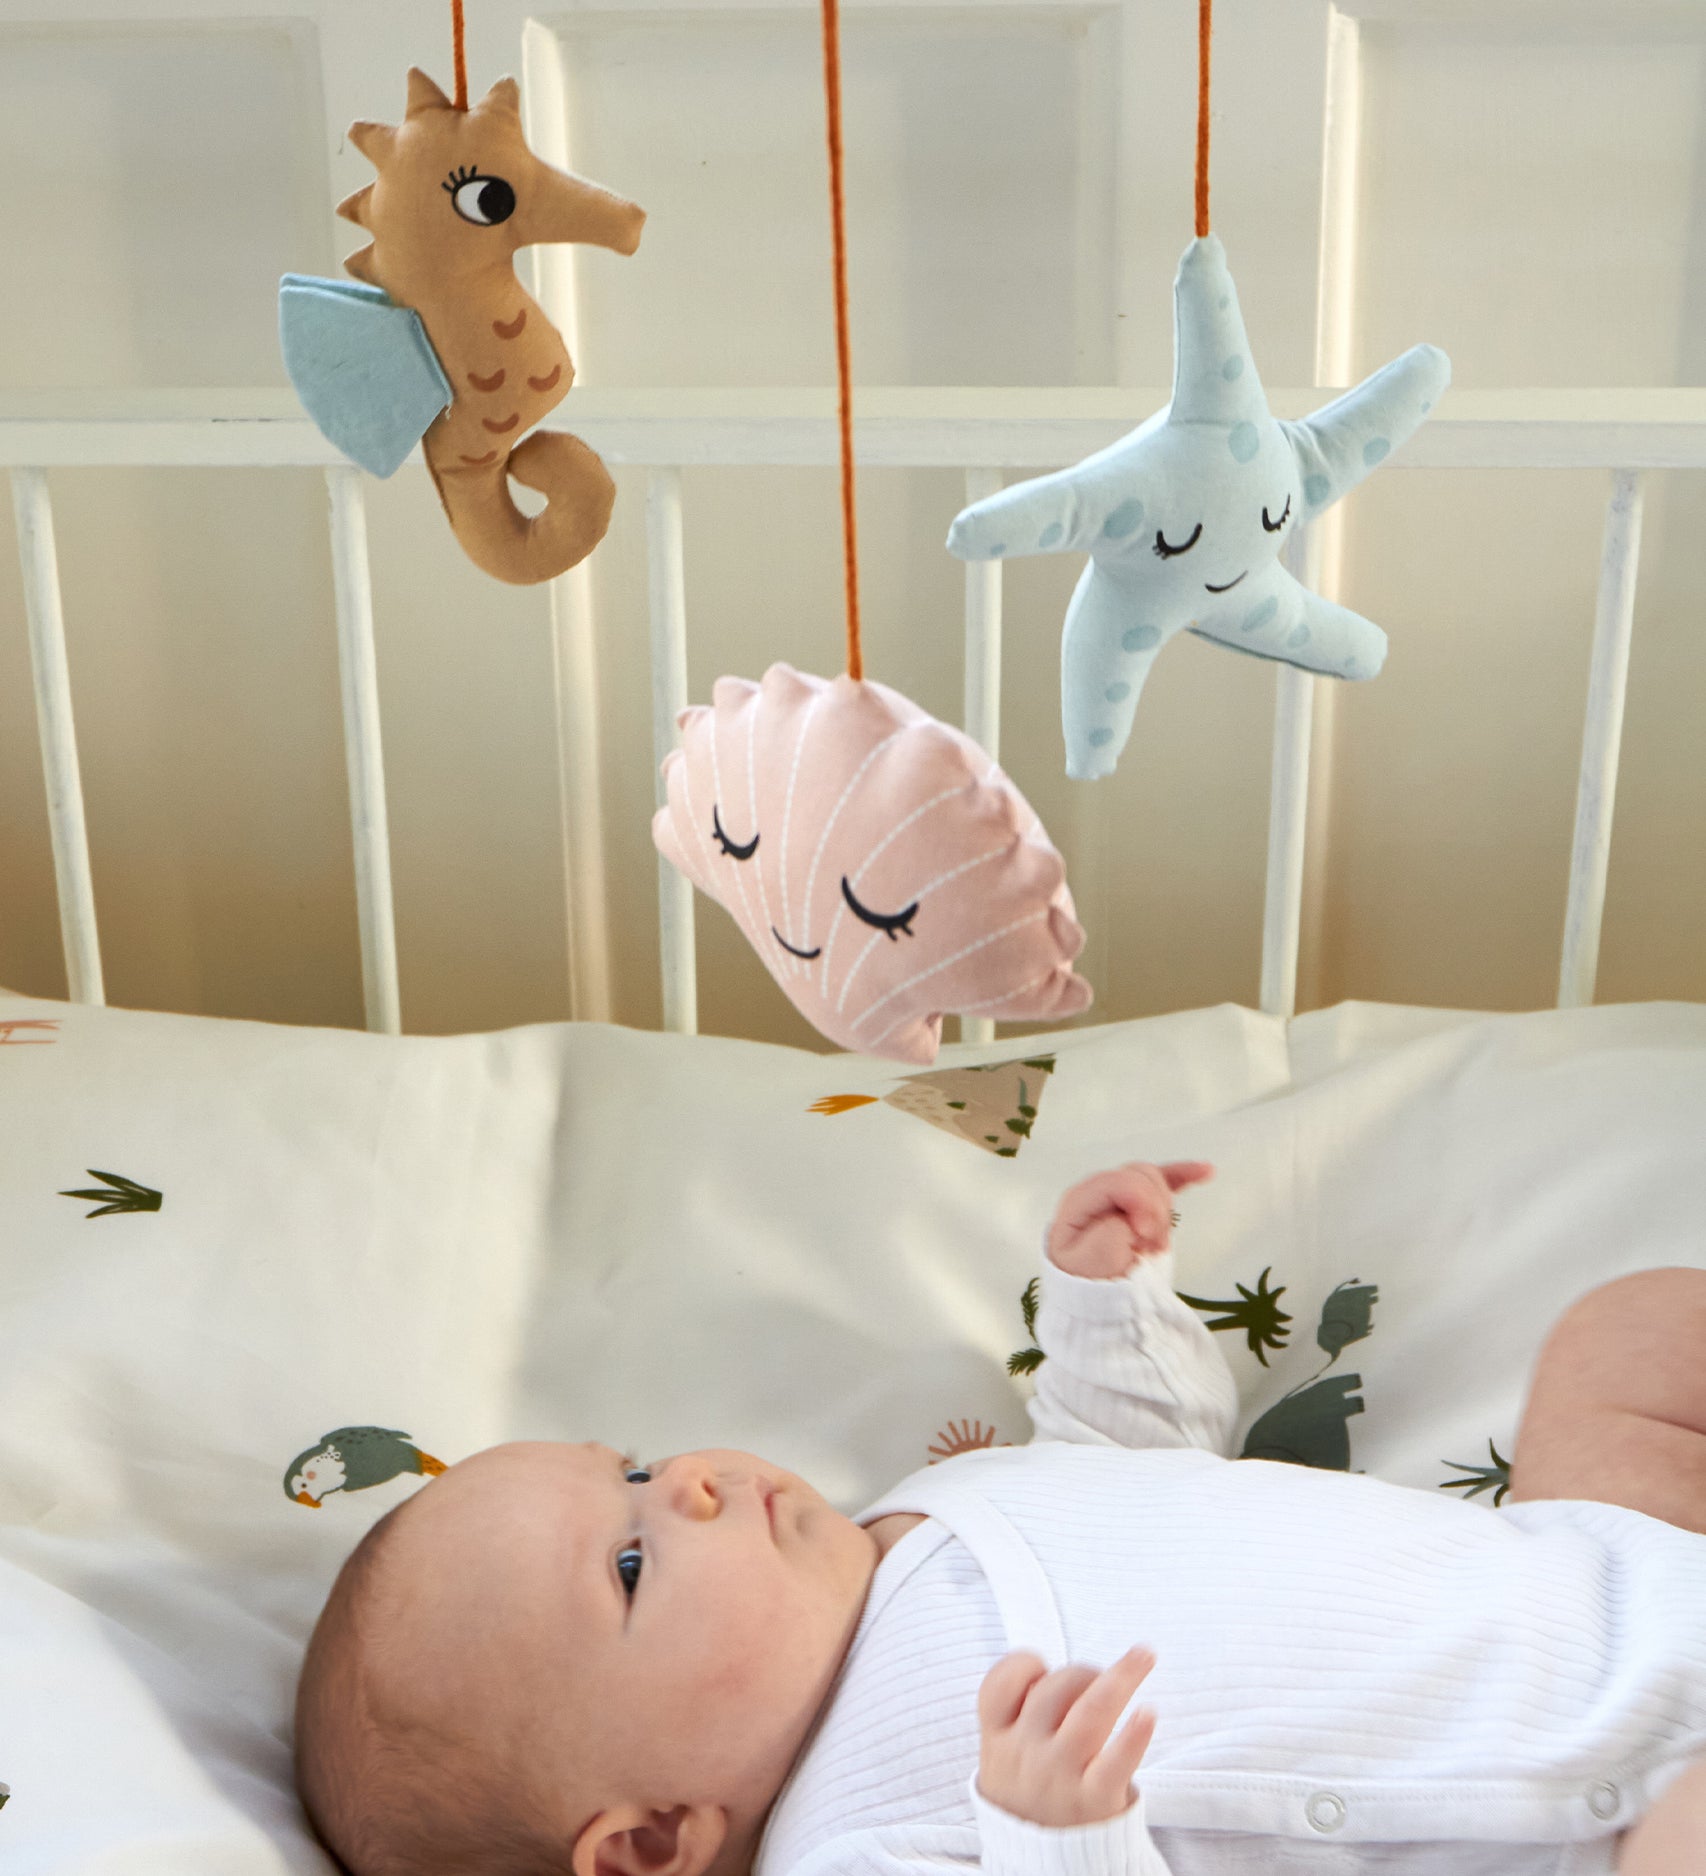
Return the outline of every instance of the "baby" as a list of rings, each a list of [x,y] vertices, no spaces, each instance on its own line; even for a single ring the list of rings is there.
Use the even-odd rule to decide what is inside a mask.
[[[345,1563],[309,1643],[296,1703],[296,1762],[302,1798],[323,1839],[357,1876],[924,1876],[1186,1876],[1374,1872],[1396,1876],[1701,1876],[1706,1858],[1706,1391],[1697,1352],[1706,1322],[1706,1272],[1657,1270],[1602,1287],[1565,1314],[1540,1361],[1516,1450],[1513,1489],[1499,1510],[1351,1474],[1231,1457],[1238,1394],[1213,1336],[1171,1289],[1173,1196],[1214,1170],[1189,1162],[1113,1169],[1067,1191],[1046,1234],[1031,1445],[966,1453],[914,1475],[852,1520],[792,1473],[740,1451],[697,1451],[643,1464],[600,1444],[512,1443],[467,1458],[380,1519]]]

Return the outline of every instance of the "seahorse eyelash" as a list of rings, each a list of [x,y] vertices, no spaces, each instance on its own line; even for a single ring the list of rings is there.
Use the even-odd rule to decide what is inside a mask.
[[[442,189],[453,194],[466,181],[480,178],[476,165],[469,165],[465,167],[459,166],[450,172],[448,179],[441,184]]]

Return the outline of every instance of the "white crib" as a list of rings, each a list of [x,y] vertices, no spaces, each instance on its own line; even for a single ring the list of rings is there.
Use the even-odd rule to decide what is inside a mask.
[[[65,467],[322,467],[328,489],[367,1028],[397,1034],[401,1025],[362,480],[284,394],[164,400],[143,396],[80,411],[60,399],[49,414],[0,414],[0,464],[12,473],[70,998],[105,1001],[79,771],[47,471]],[[1706,389],[1456,392],[1395,460],[1393,467],[1600,469],[1610,472],[1557,999],[1560,1008],[1592,1003],[1606,884],[1641,535],[1643,471],[1706,467]],[[676,714],[687,705],[688,600],[683,570],[681,468],[690,465],[832,465],[838,457],[831,393],[603,392],[577,392],[573,427],[610,463],[645,467],[655,759],[674,746]],[[860,391],[854,453],[863,466],[962,468],[969,502],[1000,487],[1004,472],[1039,473],[1105,447],[1167,398],[1165,389],[1110,392]],[[1286,1017],[1295,1009],[1312,705],[1316,677],[1277,668],[1260,1007]],[[965,569],[965,729],[998,757],[1003,567],[995,561]],[[588,1017],[609,1008],[603,869],[597,820],[570,829],[572,953],[582,973]],[[686,880],[660,860],[660,910],[665,1028],[696,1031],[693,894]],[[1307,583],[1331,591],[1338,530],[1331,515],[1292,540],[1293,567]],[[596,685],[569,685],[583,719],[565,726],[564,761],[595,747]],[[581,568],[557,581],[573,647],[586,644],[587,586]],[[1325,400],[1319,389],[1270,392],[1276,416],[1302,416]],[[992,1023],[968,1019],[964,1040],[990,1040]],[[586,802],[590,791],[566,787],[565,800]]]

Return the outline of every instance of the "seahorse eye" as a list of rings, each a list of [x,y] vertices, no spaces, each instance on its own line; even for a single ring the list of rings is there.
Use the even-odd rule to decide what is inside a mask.
[[[1289,516],[1291,504],[1291,497],[1288,493],[1282,513],[1278,520],[1270,521],[1265,504],[1262,511],[1262,519],[1264,530],[1271,532],[1276,532],[1282,529]]]
[[[458,183],[451,193],[453,206],[459,216],[473,224],[484,226],[495,225],[508,219],[516,209],[516,197],[512,186],[501,177],[473,174]]]

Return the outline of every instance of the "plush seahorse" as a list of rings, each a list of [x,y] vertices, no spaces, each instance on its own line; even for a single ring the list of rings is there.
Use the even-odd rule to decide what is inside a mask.
[[[371,233],[373,241],[343,262],[348,273],[417,313],[454,397],[424,432],[425,458],[456,537],[475,564],[499,580],[524,585],[552,578],[587,557],[608,529],[615,486],[601,459],[577,437],[545,432],[516,441],[562,400],[575,371],[562,338],[515,277],[512,258],[519,248],[541,242],[589,242],[629,256],[636,250],[646,213],[636,204],[538,159],[524,142],[517,81],[505,76],[471,109],[458,110],[426,73],[410,69],[405,120],[395,127],[366,121],[351,125],[349,138],[379,171],[377,179],[339,204],[337,213]],[[548,496],[546,509],[531,519],[517,509],[507,484],[510,477]]]

